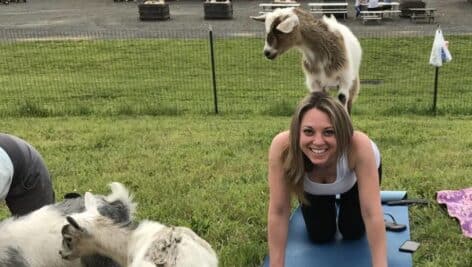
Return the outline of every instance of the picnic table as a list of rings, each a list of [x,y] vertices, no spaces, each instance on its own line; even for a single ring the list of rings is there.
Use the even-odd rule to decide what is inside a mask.
[[[417,20],[419,19],[423,19],[428,21],[428,23],[434,22],[436,8],[409,8],[409,11],[411,11],[410,19],[416,23]]]
[[[364,24],[369,21],[375,21],[379,22],[381,21],[383,17],[384,11],[379,10],[373,11],[374,10],[368,11],[370,10],[363,10],[365,11],[360,11],[360,15],[363,21],[363,25]]]
[[[281,8],[298,7],[300,6],[300,3],[292,2],[288,2],[288,1],[286,2],[279,2],[267,3],[263,3],[259,4],[259,6],[262,10],[258,13],[263,14],[270,12],[271,12],[277,8]]]
[[[374,10],[367,10],[367,4],[362,4],[360,5],[364,6],[363,11],[359,11],[364,24],[368,21],[375,21],[379,22],[384,18],[393,18],[394,15],[398,15],[402,12],[399,9],[400,3],[398,2],[379,2],[379,4],[378,9]]]
[[[389,8],[389,10],[399,10],[399,7],[400,3],[398,2],[379,2],[378,5],[378,7],[384,10],[388,10],[386,9]],[[361,3],[360,5],[367,9],[368,4],[366,3]]]
[[[308,5],[310,13],[315,14],[342,14],[344,19],[346,19],[347,15],[347,11],[348,3],[346,2],[340,2],[336,3],[332,2],[328,2],[326,3],[308,3]]]
[[[383,13],[376,13],[372,16],[380,16],[380,19],[387,17],[391,18],[395,15],[399,15],[401,12],[399,9],[400,3],[398,2],[379,2],[378,5],[378,10],[375,11],[380,11]],[[362,5],[364,11],[368,11],[367,8],[368,4],[362,2],[361,7]],[[370,14],[369,14],[371,17],[374,13]],[[366,14],[366,13],[367,12],[363,13]]]

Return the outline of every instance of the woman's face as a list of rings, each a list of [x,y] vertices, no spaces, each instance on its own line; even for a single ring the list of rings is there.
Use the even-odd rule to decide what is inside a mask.
[[[319,166],[327,166],[336,161],[337,143],[334,128],[328,116],[323,112],[315,108],[314,108],[307,111],[304,115],[301,121],[300,136],[300,147],[303,152],[314,165]]]

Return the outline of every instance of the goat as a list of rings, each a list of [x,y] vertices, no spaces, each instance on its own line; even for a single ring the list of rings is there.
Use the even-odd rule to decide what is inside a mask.
[[[79,198],[67,199],[61,202],[45,206],[24,216],[8,218],[0,223],[0,266],[5,267],[110,267],[118,267],[118,265],[110,259],[96,254],[81,258],[71,262],[62,259],[58,253],[61,247],[62,238],[61,233],[62,226],[66,223],[66,216],[78,213],[85,211],[85,207],[84,198],[80,197]],[[133,211],[134,207],[129,200],[127,191],[123,186],[115,182],[111,186],[112,193],[107,196],[98,195],[94,197],[98,207],[98,211],[103,216],[117,223],[122,222],[127,222],[131,220],[130,215]]]
[[[60,254],[64,259],[73,260],[81,256],[97,253],[112,258],[123,267],[153,267],[157,266],[168,267],[174,266],[185,267],[213,267],[218,265],[217,255],[208,243],[187,227],[169,227],[154,221],[143,221],[138,225],[117,223],[103,216],[97,212],[96,198],[90,193],[84,195],[86,209],[85,213],[75,214],[67,217],[68,223],[62,228],[63,244]]]
[[[362,51],[359,41],[347,27],[338,22],[334,16],[328,17],[324,16],[320,19],[315,18],[311,13],[299,8],[284,8],[252,18],[257,21],[265,21],[266,38],[263,51],[265,56],[272,60],[279,56],[293,47],[298,49],[303,55],[302,64],[308,89],[312,91],[326,91],[329,87],[339,86],[338,99],[350,114],[352,105],[360,90],[359,71],[362,55]]]

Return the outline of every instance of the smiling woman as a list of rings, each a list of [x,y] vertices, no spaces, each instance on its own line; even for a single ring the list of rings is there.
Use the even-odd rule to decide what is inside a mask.
[[[354,130],[349,115],[340,103],[326,93],[314,92],[304,98],[293,115],[290,129],[280,133],[274,137],[269,152],[269,165],[268,176],[270,192],[268,231],[269,252],[272,266],[283,266],[288,232],[288,222],[291,208],[290,194],[294,193],[300,202],[309,238],[314,242],[321,243],[334,239],[338,227],[343,239],[359,239],[366,233],[371,249],[373,266],[387,266],[385,230],[380,198],[380,182],[381,170],[380,153],[374,142],[365,134]],[[339,212],[336,211],[335,195],[340,195]]]

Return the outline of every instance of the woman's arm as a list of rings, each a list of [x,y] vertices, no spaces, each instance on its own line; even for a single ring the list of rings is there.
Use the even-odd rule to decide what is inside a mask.
[[[290,194],[284,180],[284,174],[282,153],[288,144],[288,132],[283,132],[275,136],[270,147],[268,156],[269,160],[268,165],[269,198],[268,219],[268,240],[270,263],[270,267],[284,266],[285,258],[285,251],[288,229],[288,222],[291,208],[290,203]]]
[[[377,267],[387,267],[386,237],[385,226],[381,204],[379,178],[377,166],[370,139],[364,134],[360,132],[354,132],[351,154],[354,159],[354,168],[357,178],[360,202],[362,216],[365,224],[367,237],[371,251],[372,261],[372,266]]]

